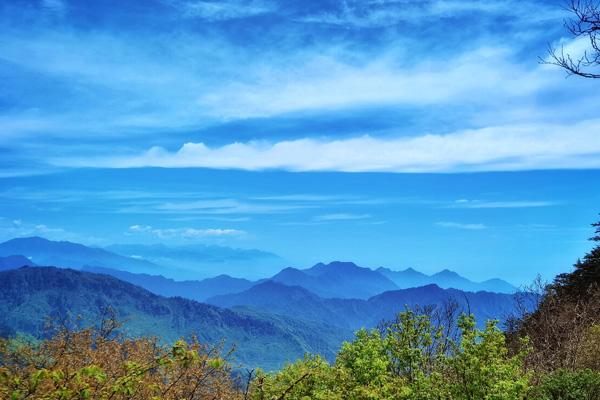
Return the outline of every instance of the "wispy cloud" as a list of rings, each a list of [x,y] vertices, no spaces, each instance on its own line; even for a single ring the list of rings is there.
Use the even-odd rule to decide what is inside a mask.
[[[140,156],[95,159],[91,158],[77,159],[53,159],[54,164],[64,166],[118,168],[157,167],[176,168],[195,167],[254,170],[279,169],[294,171],[393,172],[449,172],[472,171],[506,171],[544,169],[600,168],[600,120],[594,119],[580,122],[570,126],[554,124],[538,124],[503,126],[463,131],[445,135],[426,135],[391,139],[366,136],[348,139],[328,141],[312,139],[303,139],[274,143],[258,142],[236,143],[214,148],[209,147],[202,143],[187,143],[174,153],[156,146]],[[232,208],[240,205],[189,203],[169,206],[173,208]]]
[[[444,228],[448,228],[468,230],[482,230],[487,228],[486,225],[479,223],[459,223],[455,222],[441,221],[442,222],[437,222],[436,225]]]
[[[40,236],[52,240],[64,240],[73,241],[90,245],[97,245],[106,244],[103,238],[92,236],[79,234],[61,227],[38,222],[29,221],[18,218],[10,218],[0,217],[0,240],[6,240],[18,237]]]
[[[392,26],[402,23],[416,24],[444,17],[448,18],[474,14],[479,16],[492,15],[521,20],[528,19],[529,23],[550,19],[556,20],[564,15],[564,11],[549,5],[528,1],[519,2],[512,0],[503,1],[445,0],[419,1],[373,1],[348,0],[340,2],[339,10],[326,12],[305,17],[304,21],[317,23],[368,28]]]
[[[183,16],[191,18],[198,18],[210,21],[221,21],[244,18],[250,17],[267,13],[277,10],[277,5],[274,1],[256,0],[245,1],[235,0],[206,1],[194,0],[163,0],[163,2],[172,6],[181,12]]]
[[[281,213],[316,207],[308,204],[283,204],[248,202],[236,199],[226,198],[222,199],[207,199],[184,202],[173,202],[158,204],[151,208],[155,211],[164,213],[209,214],[266,214]]]
[[[214,110],[215,115],[231,118],[271,116],[288,112],[312,110],[331,110],[362,106],[387,105],[421,106],[460,103],[479,105],[498,104],[500,98],[524,98],[555,82],[553,71],[537,67],[529,68],[513,61],[514,50],[506,47],[481,47],[476,49],[459,53],[444,60],[444,69],[440,68],[438,60],[427,59],[414,65],[404,65],[398,60],[403,54],[399,49],[387,50],[372,60],[360,64],[348,62],[338,54],[310,55],[292,62],[302,64],[303,68],[292,68],[277,65],[265,66],[248,71],[251,78],[246,81],[234,81],[200,97],[198,101],[207,109]]]
[[[332,214],[327,214],[315,216],[314,219],[316,221],[335,221],[356,220],[361,220],[370,218],[372,216],[369,214],[362,214],[340,213],[334,213]]]
[[[159,239],[194,239],[211,238],[234,237],[238,237],[246,234],[245,231],[234,229],[210,228],[203,229],[191,228],[157,228],[147,225],[131,225],[126,233],[131,234],[145,234],[153,236]]]
[[[504,208],[524,208],[545,207],[554,206],[558,204],[556,201],[537,200],[522,200],[500,201],[472,200],[464,199],[460,199],[447,206],[451,208],[466,208],[481,209]]]

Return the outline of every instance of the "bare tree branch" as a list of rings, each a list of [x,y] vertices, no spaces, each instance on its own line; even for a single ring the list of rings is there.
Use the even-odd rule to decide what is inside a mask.
[[[582,37],[587,38],[589,42],[589,46],[582,55],[573,55],[566,51],[563,45],[558,49],[549,45],[548,54],[548,58],[540,59],[540,63],[554,65],[561,67],[567,72],[567,76],[574,75],[589,78],[600,78],[600,1],[596,0],[571,0],[569,4],[566,8],[573,16],[573,18],[565,21],[565,27],[575,38]]]

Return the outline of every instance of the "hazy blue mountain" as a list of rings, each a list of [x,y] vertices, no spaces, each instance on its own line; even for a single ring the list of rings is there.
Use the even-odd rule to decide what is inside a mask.
[[[514,295],[487,292],[466,292],[455,289],[443,289],[433,284],[416,288],[395,290],[382,293],[365,300],[361,299],[328,299],[322,298],[304,288],[269,281],[258,284],[241,293],[218,296],[208,299],[209,303],[225,307],[246,306],[281,314],[319,321],[323,321],[350,329],[376,326],[380,321],[393,318],[395,314],[407,306],[411,308],[416,306],[435,305],[440,306],[451,301],[456,302],[463,311],[471,311],[476,315],[480,324],[489,319],[498,319],[502,321],[515,310],[516,303]]]
[[[396,313],[399,307],[405,305],[409,307],[429,305],[440,305],[446,302],[456,302],[462,312],[469,312],[475,315],[479,324],[483,325],[486,320],[496,319],[502,322],[516,311],[516,298],[514,294],[497,293],[480,291],[475,293],[451,288],[445,289],[433,284],[425,286],[386,292],[373,297],[368,300],[374,318],[370,318],[372,323],[384,319],[388,319]]]
[[[417,271],[411,268],[400,271],[396,271],[382,267],[375,270],[390,279],[401,289],[434,284],[442,288],[453,288],[468,291],[486,291],[500,293],[515,293],[517,288],[504,280],[498,279],[492,279],[481,282],[475,282],[463,277],[455,272],[446,269],[430,276]]]
[[[18,268],[24,266],[35,266],[35,263],[34,263],[26,257],[19,255],[10,255],[8,256],[0,257],[0,271]]]
[[[45,317],[52,316],[61,319],[69,315],[73,317],[80,315],[83,319],[80,324],[86,326],[92,323],[97,323],[106,307],[110,306],[115,309],[119,318],[125,320],[124,333],[132,337],[143,335],[156,335],[167,343],[193,333],[206,343],[217,343],[224,339],[228,345],[239,343],[235,355],[239,361],[249,366],[260,366],[268,369],[279,368],[284,362],[302,357],[305,352],[319,353],[331,358],[342,340],[348,338],[348,331],[319,322],[305,322],[292,318],[270,314],[259,311],[234,311],[177,297],[169,298],[156,295],[144,289],[107,275],[49,267],[24,268],[0,272],[0,335],[12,335],[20,331],[40,337],[44,335]]]
[[[64,241],[53,241],[38,237],[29,237],[25,238],[16,238],[0,244],[0,256],[4,256],[20,254],[29,258],[35,263],[39,265],[49,265],[79,269],[85,266],[91,266],[112,268],[137,272],[157,272],[162,269],[157,265],[145,260],[122,256],[103,249],[90,247],[80,244]]]
[[[362,325],[364,318],[368,311],[366,301],[356,299],[324,299],[300,286],[289,286],[273,281],[264,281],[241,293],[217,296],[207,299],[208,303],[224,307],[246,306],[283,315],[292,316],[305,320],[309,320],[326,322],[349,329],[354,329]]]
[[[313,292],[322,297],[331,298],[366,298],[385,291],[396,289],[398,288],[392,281],[381,274],[368,268],[360,267],[351,262],[340,262],[336,261],[328,264],[319,263],[309,269],[301,270],[293,268],[287,268],[270,278],[271,280],[291,286],[301,286]]]
[[[97,267],[84,267],[84,271],[100,273],[106,274],[141,287],[153,293],[168,297],[177,296],[199,301],[203,301],[210,297],[226,294],[241,292],[251,287],[255,283],[248,280],[239,278],[234,278],[227,275],[221,275],[213,278],[209,278],[199,281],[192,280],[178,281],[164,277],[160,275],[138,274],[113,269]]]
[[[284,262],[278,255],[269,252],[256,249],[242,249],[223,246],[198,244],[183,246],[167,246],[163,244],[144,245],[140,244],[117,244],[106,247],[109,251],[129,257],[139,257],[174,270],[171,277],[193,279],[216,276],[224,273],[241,277],[260,278],[270,275],[279,270]]]
[[[389,279],[393,281],[400,289],[415,287],[424,286],[431,283],[430,277],[425,274],[415,270],[416,269],[411,268],[401,271],[396,271],[383,267],[381,267],[375,270]]]

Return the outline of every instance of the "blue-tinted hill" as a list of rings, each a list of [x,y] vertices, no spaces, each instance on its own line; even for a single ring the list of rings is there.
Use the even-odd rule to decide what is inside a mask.
[[[26,257],[19,255],[10,255],[8,256],[0,257],[0,271],[8,270],[17,268],[25,266],[35,266],[35,263],[34,263]]]
[[[0,272],[0,335],[5,336],[23,332],[39,337],[44,336],[45,317],[52,316],[61,320],[68,316],[83,317],[81,325],[97,323],[108,306],[117,311],[118,319],[125,320],[124,333],[129,336],[156,336],[165,342],[171,342],[181,337],[194,334],[204,342],[217,344],[224,339],[228,345],[240,344],[235,355],[237,360],[248,366],[261,366],[268,369],[281,367],[284,362],[302,357],[305,352],[319,353],[331,359],[342,340],[348,337],[348,332],[320,322],[304,322],[294,318],[274,315],[262,312],[234,311],[177,297],[169,298],[159,296],[139,287],[107,275],[49,267],[24,268]]]
[[[286,268],[269,279],[290,286],[300,286],[313,292],[322,297],[331,298],[367,298],[385,291],[397,289],[396,285],[389,279],[378,272],[367,268],[360,267],[351,262],[332,262],[328,264],[319,263],[309,269],[301,270],[293,268]]]
[[[234,278],[227,275],[220,275],[216,277],[202,280],[194,280],[178,281],[164,277],[160,275],[138,274],[108,268],[94,267],[84,267],[84,271],[100,273],[106,274],[136,285],[157,294],[168,297],[177,296],[199,301],[203,301],[210,297],[225,294],[241,292],[251,287],[254,283],[248,280],[239,278]]]
[[[259,284],[241,293],[218,296],[208,299],[209,303],[225,307],[247,306],[284,315],[325,322],[349,329],[356,329],[362,327],[373,327],[383,320],[393,319],[395,314],[406,307],[413,308],[417,306],[441,306],[455,302],[461,311],[474,313],[481,325],[486,319],[498,319],[502,321],[516,311],[516,299],[514,295],[485,292],[467,292],[454,289],[444,289],[432,284],[415,288],[388,291],[366,299],[330,299],[322,298],[304,288],[296,286],[289,286],[276,282],[268,281]]]
[[[393,281],[398,287],[403,289],[431,284],[439,285],[442,288],[452,288],[467,291],[486,291],[500,293],[515,293],[517,288],[504,280],[498,279],[492,279],[481,282],[475,282],[468,279],[451,270],[446,269],[432,275],[427,275],[410,268],[400,271],[396,271],[382,267],[375,270]]]

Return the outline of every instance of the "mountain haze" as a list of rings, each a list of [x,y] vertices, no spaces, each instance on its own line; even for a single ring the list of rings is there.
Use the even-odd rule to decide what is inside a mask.
[[[233,275],[240,277],[260,278],[270,275],[279,270],[284,262],[282,258],[273,253],[257,249],[244,249],[225,246],[197,244],[191,245],[169,246],[162,244],[143,245],[139,244],[115,244],[105,248],[110,251],[127,257],[139,257],[170,269],[172,272],[170,277],[180,279],[194,279],[210,277],[225,274]]]
[[[14,238],[0,244],[0,256],[22,255],[39,265],[50,265],[78,269],[88,266],[115,268],[132,272],[153,272],[157,273],[161,271],[161,267],[148,261],[119,255],[100,248],[89,247],[84,245],[67,241],[53,241],[38,237]]]

